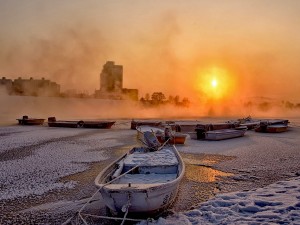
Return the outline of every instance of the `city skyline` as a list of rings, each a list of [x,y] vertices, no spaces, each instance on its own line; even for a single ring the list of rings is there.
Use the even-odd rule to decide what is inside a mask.
[[[299,24],[298,13],[300,9],[300,2],[295,0],[281,1],[277,0],[249,1],[178,1],[109,1],[55,1],[47,2],[34,0],[18,1],[1,1],[0,13],[1,33],[0,74],[16,78],[21,74],[52,74],[49,78],[58,81],[64,90],[68,81],[71,88],[93,90],[98,88],[99,79],[96,75],[101,67],[101,63],[111,59],[124,66],[124,87],[142,89],[141,97],[149,92],[160,91],[171,94],[177,93],[182,96],[186,96],[193,100],[217,99],[226,103],[231,99],[237,100],[248,97],[259,96],[295,101],[299,99],[300,84],[298,82],[300,67],[297,61],[300,32],[297,28]]]

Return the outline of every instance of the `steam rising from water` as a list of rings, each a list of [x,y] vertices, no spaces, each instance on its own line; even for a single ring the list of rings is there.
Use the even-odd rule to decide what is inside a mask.
[[[253,104],[251,107],[239,104],[228,104],[227,106],[202,104],[201,105],[193,104],[188,108],[172,106],[171,105],[155,107],[144,107],[137,102],[131,101],[88,99],[66,98],[44,97],[14,96],[0,95],[0,109],[0,124],[12,124],[17,123],[15,119],[20,118],[24,115],[36,118],[47,118],[54,115],[58,120],[81,119],[127,119],[148,118],[171,119],[201,119],[201,117],[233,117],[237,118],[249,116],[265,118],[276,117],[290,117],[299,115],[300,107],[292,109],[288,109],[283,105],[279,103],[271,103],[268,108],[261,108],[261,104]]]

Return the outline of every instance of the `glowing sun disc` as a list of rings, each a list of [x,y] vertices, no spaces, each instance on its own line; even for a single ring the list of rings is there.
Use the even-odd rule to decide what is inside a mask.
[[[214,87],[216,87],[218,83],[217,84],[217,80],[214,79],[214,81],[213,79],[211,83],[212,87],[216,88]]]

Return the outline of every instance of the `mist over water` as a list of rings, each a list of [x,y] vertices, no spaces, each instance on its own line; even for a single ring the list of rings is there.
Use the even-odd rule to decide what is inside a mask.
[[[200,104],[192,103],[190,107],[181,107],[170,105],[164,105],[152,107],[146,107],[136,101],[118,100],[109,100],[86,98],[68,98],[46,97],[16,96],[11,96],[0,94],[0,124],[4,125],[17,123],[15,119],[20,118],[24,115],[35,118],[46,118],[54,116],[59,120],[82,119],[171,119],[200,119],[205,117],[218,118],[239,118],[249,116],[256,118],[272,118],[276,117],[281,118],[299,116],[300,108],[288,109],[283,105],[277,104],[269,105],[268,109],[261,109],[258,105],[254,105],[247,107],[241,104],[228,103],[228,105],[216,105],[204,103]]]

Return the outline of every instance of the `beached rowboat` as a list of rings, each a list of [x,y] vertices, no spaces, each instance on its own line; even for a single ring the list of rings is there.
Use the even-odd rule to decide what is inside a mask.
[[[43,124],[45,119],[30,118],[27,116],[23,116],[22,119],[17,119],[19,124],[22,125],[41,125]]]
[[[140,119],[140,121],[132,120],[131,123],[131,129],[135,130],[137,127],[142,126],[148,126],[157,127],[162,125],[162,122],[158,121],[145,120],[141,121]]]
[[[265,122],[261,122],[255,129],[256,132],[260,132],[273,133],[279,133],[287,131],[288,127],[287,122],[285,121],[280,122],[282,123],[275,123]]]
[[[156,213],[168,207],[174,201],[177,194],[180,181],[183,177],[185,169],[184,163],[175,146],[165,146],[158,149],[159,150],[154,150],[148,147],[136,147],[118,159],[107,167],[96,177],[95,182],[96,186],[100,187],[100,192],[107,207],[114,213],[123,213],[127,212],[132,213]],[[144,134],[153,135],[150,131]]]
[[[222,140],[234,138],[240,137],[244,136],[244,135],[246,131],[245,129],[224,129],[220,130],[216,130],[210,131],[205,132],[205,140]]]
[[[165,131],[164,129],[159,127],[145,126],[139,126],[135,129],[137,129],[137,135],[139,139],[143,139],[144,133],[148,131],[154,133],[160,143],[164,143],[166,140],[165,135]],[[170,144],[184,144],[186,140],[187,135],[179,132],[171,131],[169,128],[170,132],[170,138],[168,142]]]
[[[116,121],[87,121],[79,120],[69,121],[59,120],[57,121],[55,117],[49,117],[48,120],[48,126],[51,127],[61,127],[78,128],[82,128],[80,127],[87,128],[91,128],[106,129],[110,129],[115,122]]]

